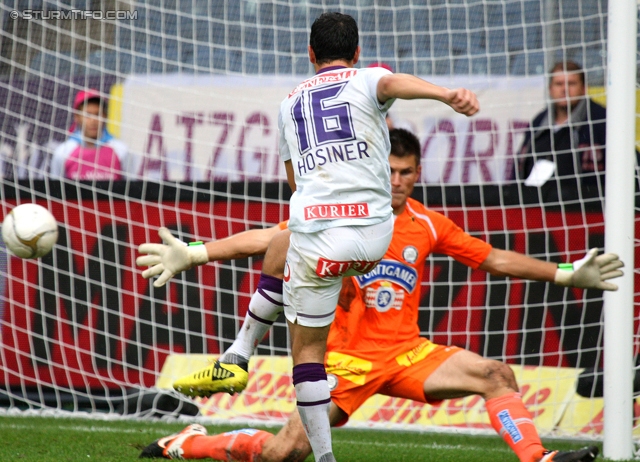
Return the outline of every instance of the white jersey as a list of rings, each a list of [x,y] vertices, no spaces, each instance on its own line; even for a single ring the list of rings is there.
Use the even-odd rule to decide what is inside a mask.
[[[297,86],[281,104],[279,118],[280,142],[280,155],[284,161],[291,160],[295,174],[296,192],[291,196],[289,228],[296,232],[310,233],[333,227],[369,225],[383,222],[392,215],[389,164],[390,144],[385,115],[394,100],[380,104],[377,98],[378,80],[391,72],[381,68],[360,69],[341,67],[324,68],[316,75]]]

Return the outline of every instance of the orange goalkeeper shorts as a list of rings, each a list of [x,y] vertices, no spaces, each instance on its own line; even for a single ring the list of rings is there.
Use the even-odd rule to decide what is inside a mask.
[[[461,349],[458,347],[437,345],[426,339],[421,339],[415,346],[407,345],[409,349],[405,352],[394,357],[385,356],[383,350],[373,357],[359,357],[334,351],[327,352],[326,367],[333,402],[350,417],[368,398],[376,394],[409,399],[424,403],[431,402],[424,396],[423,385],[426,379],[446,360]]]

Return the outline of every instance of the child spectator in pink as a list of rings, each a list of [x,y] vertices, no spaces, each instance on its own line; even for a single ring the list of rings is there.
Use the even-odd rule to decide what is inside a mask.
[[[96,89],[80,90],[75,98],[73,106],[74,112],[74,122],[70,137],[55,150],[51,164],[50,173],[52,177],[64,178],[78,180],[119,180],[124,178],[127,155],[127,149],[126,145],[109,134],[104,125],[106,121],[106,101]]]

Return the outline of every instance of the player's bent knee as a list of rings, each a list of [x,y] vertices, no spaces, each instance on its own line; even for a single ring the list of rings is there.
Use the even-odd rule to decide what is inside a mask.
[[[284,270],[289,243],[290,234],[291,234],[289,230],[282,230],[273,237],[265,254],[262,271],[268,275],[282,279],[284,276]]]
[[[518,391],[518,386],[512,369],[507,364],[494,360],[486,359],[483,365],[483,376],[487,383],[488,391],[495,391],[499,389],[506,388],[512,389],[514,391]]]

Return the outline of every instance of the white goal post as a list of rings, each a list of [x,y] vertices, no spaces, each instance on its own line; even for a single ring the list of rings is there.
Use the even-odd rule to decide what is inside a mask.
[[[60,238],[52,253],[37,261],[19,260],[0,248],[0,413],[38,410],[73,413],[152,416],[198,413],[198,407],[164,388],[168,364],[179,370],[183,355],[216,355],[230,345],[239,327],[260,274],[261,258],[217,262],[186,272],[161,289],[154,289],[134,263],[140,243],[158,242],[157,229],[165,225],[184,241],[218,239],[246,229],[270,226],[288,218],[289,191],[277,152],[277,113],[280,100],[312,69],[307,56],[308,33],[313,20],[325,10],[351,14],[360,25],[361,66],[384,65],[446,86],[466,86],[477,92],[483,110],[470,120],[434,103],[396,101],[389,114],[393,125],[416,132],[422,148],[422,176],[414,196],[491,244],[555,262],[576,261],[592,246],[622,254],[627,271],[618,294],[566,289],[547,284],[495,278],[435,254],[429,259],[423,282],[419,323],[422,333],[438,343],[454,344],[511,364],[522,382],[525,401],[544,435],[605,439],[605,455],[625,457],[640,436],[636,398],[640,393],[637,340],[639,319],[635,264],[637,217],[636,113],[637,55],[628,45],[637,43],[638,7],[630,0],[432,0],[237,0],[107,0],[98,12],[91,1],[0,0],[0,220],[19,203],[36,202],[48,208],[60,223]],[[548,98],[549,69],[560,61],[573,61],[583,67],[589,98],[608,107],[608,139],[596,146],[575,146],[575,174],[530,186],[521,170],[526,158],[520,149],[532,118],[551,104]],[[90,90],[108,104],[106,142],[120,161],[120,176],[69,177],[56,154],[72,135],[76,94]],[[426,425],[471,429],[488,428],[481,401],[453,400],[433,409],[395,400],[369,402],[355,424],[415,428]],[[250,420],[285,417],[266,409],[278,388],[260,388],[257,381],[241,401],[198,403],[202,414]],[[280,319],[257,353],[279,359],[288,355],[286,326]],[[581,164],[591,154],[596,161],[606,151],[607,183]],[[603,378],[603,367],[619,358],[629,375]],[[604,409],[620,409],[630,427],[619,427]],[[255,366],[255,374],[267,382],[266,359]]]
[[[632,1],[612,1],[609,6],[608,75],[607,83],[608,107],[608,122],[607,144],[610,155],[607,160],[606,167],[608,174],[616,178],[616,184],[609,183],[606,187],[605,227],[607,231],[605,243],[608,250],[621,254],[626,261],[633,261],[635,253],[635,206],[636,176],[634,170],[636,166],[633,157],[624,154],[632,151],[635,144],[634,132],[636,115],[635,95],[637,84],[637,41],[622,46],[622,40],[637,36],[637,4]],[[632,398],[634,389],[634,312],[631,308],[634,301],[634,285],[632,275],[628,271],[617,293],[607,294],[605,300],[605,372],[604,456],[614,460],[629,459],[634,453],[632,433],[634,415]]]

